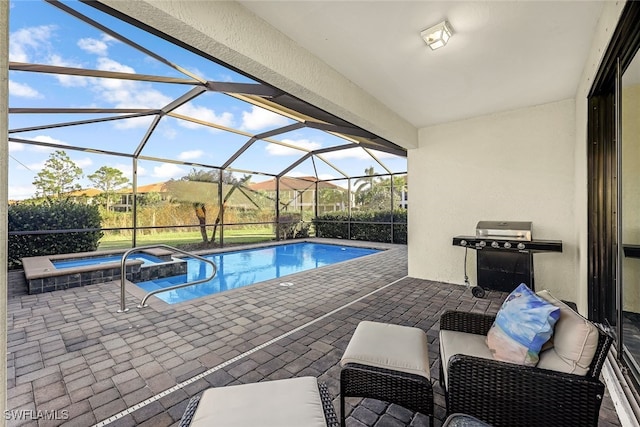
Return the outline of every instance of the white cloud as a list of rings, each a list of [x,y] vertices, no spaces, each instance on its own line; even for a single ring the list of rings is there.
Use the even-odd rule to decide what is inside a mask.
[[[102,41],[106,42],[107,43],[118,43],[119,41],[119,40],[106,33],[102,33],[101,37]]]
[[[38,135],[30,139],[35,141],[61,145],[71,145],[66,142],[54,138],[47,135]],[[53,148],[41,146],[32,146],[31,148],[33,151],[48,152],[53,150]]]
[[[10,95],[19,97],[28,98],[42,98],[43,96],[37,90],[26,84],[24,84],[10,80],[9,81],[9,91]]]
[[[139,117],[114,121],[113,124],[116,129],[130,129],[144,127],[146,128],[150,126],[151,122],[153,121],[153,117],[149,116],[144,117]]]
[[[10,154],[12,152],[24,151],[25,149],[25,145],[21,143],[11,142],[10,140],[9,145],[9,150]]]
[[[327,173],[318,175],[318,179],[322,181],[323,180],[328,180],[337,178],[337,177],[331,174],[325,174]]]
[[[92,38],[80,38],[77,43],[78,47],[86,52],[102,56],[106,56],[108,52],[108,46],[106,42]]]
[[[45,164],[46,160],[43,160],[39,162],[35,162],[26,164],[27,169],[31,171],[38,171],[42,170],[45,166]]]
[[[36,193],[36,189],[33,185],[27,186],[11,186],[11,184],[8,188],[8,200],[21,200],[30,198]],[[19,167],[22,168],[22,166]]]
[[[157,178],[164,179],[169,179],[184,176],[187,172],[182,168],[174,164],[166,163],[159,166],[153,167],[153,172],[152,176]]]
[[[48,49],[50,46],[50,40],[54,31],[57,27],[53,25],[44,25],[40,26],[22,28],[11,33],[9,37],[9,60],[17,62],[33,62],[32,55],[43,49]]]
[[[110,166],[121,171],[124,176],[130,179],[133,175],[133,169],[132,164],[128,163],[119,163]],[[145,176],[147,175],[147,170],[139,165],[138,165],[137,169],[137,173],[138,177]]]
[[[203,72],[199,69],[196,67],[189,66],[185,66],[184,68],[191,73],[199,77],[203,78],[207,80],[214,80],[212,79],[207,77],[204,72]]]
[[[266,146],[266,150],[269,155],[280,156],[290,156],[294,155],[299,156],[303,155],[305,153],[303,151],[276,144],[271,143]],[[305,139],[295,140],[285,139],[281,141],[293,146],[299,147],[305,150],[314,150],[320,148],[321,144],[317,142]]]
[[[178,159],[183,160],[191,160],[198,159],[204,155],[204,152],[201,150],[189,150],[191,151],[186,151],[182,152],[178,155]]]
[[[250,112],[242,112],[242,128],[248,130],[261,130],[267,128],[275,128],[284,126],[288,124],[289,120],[285,117],[257,106],[252,106]]]
[[[127,65],[118,62],[114,60],[107,57],[100,57],[97,61],[97,67],[99,70],[108,71],[127,73],[135,73],[135,69]]]
[[[111,102],[116,102],[129,101],[136,93],[144,90],[141,84],[133,81],[103,78],[104,79],[96,79],[96,87],[100,92],[103,98]],[[96,66],[98,70],[124,73],[135,74],[136,72],[134,68],[114,60],[107,57],[101,57],[97,59]]]
[[[125,108],[160,109],[172,101],[171,98],[156,90],[144,84],[138,82],[118,79],[94,79],[95,83],[94,87],[102,101],[109,104],[115,108]],[[104,71],[108,71],[128,73],[135,73],[135,69],[129,66],[106,57],[100,57],[97,61],[97,68]],[[118,120],[113,122],[115,129],[130,129],[134,128],[147,127],[151,124],[153,117],[141,117],[137,118],[122,120]]]
[[[92,165],[93,163],[93,161],[89,158],[85,157],[85,158],[72,160],[79,168],[83,169]]]
[[[61,85],[65,87],[84,87],[88,85],[90,81],[90,78],[81,76],[61,75],[57,74],[55,76]],[[54,54],[50,55],[48,60],[51,64],[56,66],[65,67],[82,68],[82,64],[75,62],[73,62],[63,59],[60,55]]]
[[[55,150],[55,148],[48,147],[36,145],[26,144],[15,142],[9,141],[9,152],[18,152],[22,151],[39,152],[43,153],[51,152]],[[70,145],[63,141],[55,139],[51,137],[43,135],[39,135],[33,138],[26,138],[24,139],[35,141],[51,143],[63,145]]]
[[[178,133],[174,128],[170,127],[163,127],[162,130],[162,134],[165,138],[170,139],[174,139],[178,134]]]
[[[233,125],[234,118],[233,114],[229,112],[224,112],[218,115],[214,110],[189,103],[181,106],[174,111],[179,114],[207,122],[229,127]],[[192,129],[196,129],[201,127],[201,125],[183,120],[179,120],[179,124],[184,127]],[[216,129],[211,128],[212,130]]]
[[[90,85],[103,103],[108,103],[114,108],[160,109],[172,102],[172,98],[153,88],[149,84],[127,80],[61,75],[55,75],[56,78],[63,87],[85,87]],[[23,29],[12,33],[12,60],[28,62],[30,50],[36,51],[44,46],[50,52],[51,46],[48,40],[56,26],[42,26]],[[103,33],[101,39],[91,38],[83,38],[78,41],[78,46],[85,51],[99,55],[96,61],[96,68],[100,70],[136,74],[135,68],[106,57],[109,45],[117,40]],[[209,108],[192,104],[185,104],[177,110],[180,114],[204,121],[230,127],[234,125],[234,115],[229,112],[217,113]],[[148,127],[154,117],[142,117],[133,119],[114,121],[115,129],[126,129]],[[82,64],[65,59],[57,54],[48,54],[43,61],[60,67],[84,68]],[[12,84],[12,95],[37,97],[38,92],[25,85],[19,86]],[[178,120],[179,125],[190,129],[201,128],[197,124],[182,120]],[[175,130],[168,129],[164,135],[170,139],[176,136]],[[216,132],[216,128],[208,128],[211,132]]]

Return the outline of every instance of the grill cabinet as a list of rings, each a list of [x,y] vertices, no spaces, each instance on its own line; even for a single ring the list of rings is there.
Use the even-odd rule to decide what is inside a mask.
[[[486,289],[510,292],[516,288],[520,283],[525,283],[530,289],[535,289],[534,274],[533,254],[543,252],[562,252],[562,242],[558,240],[533,240],[532,235],[532,223],[521,221],[478,221],[475,236],[457,236],[453,238],[453,245],[475,250],[477,254],[477,286]]]

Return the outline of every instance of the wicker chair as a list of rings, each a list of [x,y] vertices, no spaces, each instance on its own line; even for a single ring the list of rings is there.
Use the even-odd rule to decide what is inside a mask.
[[[445,391],[447,414],[456,413],[469,414],[495,426],[574,426],[578,427],[597,426],[599,413],[604,391],[604,384],[598,379],[613,338],[598,326],[599,337],[596,352],[585,376],[564,373],[533,367],[527,367],[499,361],[459,354],[454,355],[448,360],[446,386],[441,358],[440,383]],[[450,311],[443,314],[440,321],[440,329],[475,334],[486,335],[494,322],[495,316],[472,313]]]

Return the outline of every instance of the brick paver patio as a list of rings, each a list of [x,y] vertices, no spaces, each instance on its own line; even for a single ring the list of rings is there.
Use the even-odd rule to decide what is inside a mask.
[[[37,419],[9,420],[8,425],[42,426],[49,425],[169,426],[177,424],[190,397],[209,387],[312,375],[326,383],[334,397],[339,393],[339,360],[358,322],[365,319],[422,327],[429,337],[436,410],[435,426],[441,426],[444,416],[444,395],[438,384],[438,319],[445,309],[495,313],[505,295],[499,292],[488,292],[484,299],[472,298],[470,291],[460,286],[407,278],[406,246],[381,245],[389,249],[382,253],[290,276],[286,280],[294,286],[282,287],[278,279],[176,305],[168,305],[152,297],[149,308],[139,310],[134,307],[139,302],[130,291],[126,296],[130,312],[119,314],[119,281],[31,296],[20,296],[9,299],[8,340],[8,409]],[[427,418],[400,407],[369,399],[349,398],[347,426],[428,426]],[[610,398],[606,396],[601,412],[600,427],[620,426]],[[60,420],[44,420],[51,413]],[[337,397],[333,404],[339,409]]]

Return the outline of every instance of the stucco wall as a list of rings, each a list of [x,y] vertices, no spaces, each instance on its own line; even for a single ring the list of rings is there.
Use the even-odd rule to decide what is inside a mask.
[[[564,245],[564,254],[542,254],[534,256],[537,289],[545,286],[562,297],[576,302],[581,313],[586,313],[588,304],[587,203],[587,96],[625,3],[625,1],[606,2],[591,43],[591,49],[577,88],[574,108],[569,108],[567,101],[423,129],[419,130],[419,149],[409,150],[409,171],[412,182],[425,182],[417,191],[410,186],[411,202],[409,218],[409,275],[463,284],[463,249],[451,246],[451,237],[458,234],[473,233],[476,222],[482,219],[518,219],[534,221],[534,238],[562,238]],[[538,190],[525,197],[505,198],[518,182],[535,187],[536,178],[527,173],[517,171],[516,159],[526,165],[543,165],[546,157],[552,162],[547,165],[553,174],[541,173]],[[471,281],[475,283],[475,256],[470,253],[468,265]],[[554,197],[544,193],[558,178]],[[533,143],[540,140],[539,151],[533,153],[527,143]],[[493,136],[515,141],[510,144],[502,144]],[[500,173],[495,170],[498,165],[509,172]],[[557,146],[549,143],[558,138],[562,143]],[[555,109],[562,114],[553,118]],[[535,135],[552,137],[541,140]],[[494,149],[493,157],[488,149]],[[556,125],[559,132],[553,132]]]
[[[562,254],[554,253],[534,255],[536,289],[548,288],[562,298],[575,299],[577,251],[573,230],[574,212],[574,159],[575,129],[574,100],[567,100],[558,102],[421,129],[419,133],[419,149],[409,151],[410,196],[409,230],[409,276],[462,284],[464,249],[452,246],[451,237],[461,234],[474,234],[478,220],[506,220],[533,221],[533,238],[563,240],[564,250]],[[476,284],[475,253],[469,253],[468,270],[471,282]],[[414,182],[421,184],[412,188]]]

